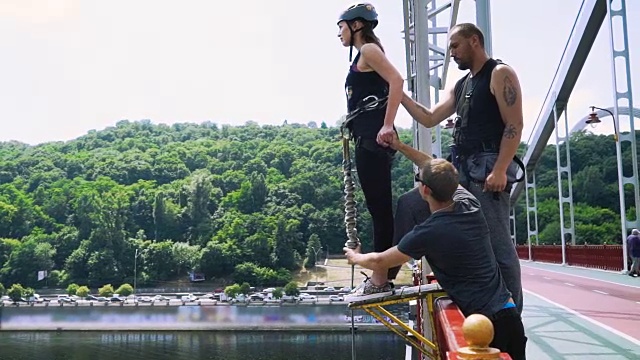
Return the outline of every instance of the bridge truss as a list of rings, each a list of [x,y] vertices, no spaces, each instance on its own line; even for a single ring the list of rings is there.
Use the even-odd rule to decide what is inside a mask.
[[[564,125],[564,138],[555,131],[556,136],[561,227],[561,237],[564,251],[567,239],[575,244],[576,238],[574,228],[570,156],[568,143],[569,135],[567,105],[574,87],[599,32],[606,18],[610,38],[611,72],[613,87],[613,105],[610,109],[613,115],[616,133],[620,134],[620,115],[628,115],[630,132],[621,135],[616,143],[620,199],[621,238],[624,245],[629,227],[640,228],[640,193],[638,187],[638,160],[634,124],[635,110],[633,106],[625,0],[583,0],[553,80],[527,143],[527,149],[523,159],[525,166],[525,181],[514,186],[511,195],[512,209],[521,194],[525,189],[528,232],[527,244],[538,237],[535,171],[539,160],[551,136],[559,125]],[[447,35],[457,21],[461,0],[403,0],[407,77],[408,88],[414,99],[428,107],[439,101],[439,91],[445,88],[450,58]],[[431,131],[414,121],[413,131],[414,147],[424,152],[441,156],[441,127],[436,127],[433,138]],[[487,52],[492,55],[490,0],[475,0],[476,10],[476,23],[484,33]],[[629,142],[632,153],[631,174],[623,174],[621,142]],[[634,204],[625,204],[624,189],[633,191]],[[566,164],[561,164],[560,142],[566,142]],[[635,205],[635,217],[629,220],[625,214]],[[515,243],[515,215],[512,210],[512,235]],[[623,248],[624,269],[627,269],[626,245]],[[564,124],[560,120],[564,113]],[[565,183],[569,188],[563,189]]]

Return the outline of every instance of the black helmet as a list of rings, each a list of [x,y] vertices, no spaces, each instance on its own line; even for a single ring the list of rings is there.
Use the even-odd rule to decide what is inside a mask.
[[[351,6],[340,15],[338,22],[343,21],[347,21],[362,20],[370,22],[372,24],[372,28],[376,27],[378,23],[378,15],[373,5],[369,3],[359,3]]]
[[[350,21],[361,20],[370,23],[373,30],[378,24],[378,15],[373,5],[369,3],[359,3],[351,6],[340,15],[338,22],[338,24],[342,21],[346,21],[348,26],[351,33],[351,41],[350,48],[349,61],[353,60],[352,59],[352,54],[354,42],[354,34],[363,29],[353,30]]]

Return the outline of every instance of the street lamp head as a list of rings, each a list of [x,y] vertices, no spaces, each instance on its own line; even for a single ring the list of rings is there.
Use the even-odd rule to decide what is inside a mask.
[[[604,111],[610,114],[613,120],[614,124],[614,141],[618,141],[619,137],[618,132],[616,121],[616,117],[614,113],[613,113],[607,109],[605,109],[593,106],[590,106],[591,110],[591,112],[588,117],[588,118],[585,122],[590,125],[594,127],[599,123],[601,123],[601,121],[598,116],[595,110],[596,109]]]
[[[588,118],[586,121],[587,124],[594,125],[600,123],[601,123],[601,121],[598,116],[593,106],[592,105],[591,110],[592,110],[588,117]]]
[[[450,118],[447,119],[447,124],[443,127],[446,129],[451,129],[455,127],[454,120]]]

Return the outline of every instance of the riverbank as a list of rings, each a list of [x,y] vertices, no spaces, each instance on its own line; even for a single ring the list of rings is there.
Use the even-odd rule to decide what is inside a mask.
[[[351,312],[345,304],[338,306],[329,304],[248,305],[216,305],[206,306],[180,305],[144,306],[108,305],[80,306],[55,304],[47,306],[0,307],[0,331],[156,331],[160,330],[175,331],[324,331],[351,331]],[[370,315],[360,310],[355,310],[353,319],[359,331],[387,331],[389,330]],[[401,314],[405,311],[400,305],[393,313]]]
[[[51,326],[25,326],[18,329],[4,329],[0,328],[0,332],[71,332],[75,331],[84,332],[88,331],[97,332],[150,331],[172,332],[176,331],[181,332],[199,331],[220,332],[293,332],[316,332],[347,333],[351,332],[351,324],[335,325],[320,324],[310,325],[302,325],[298,324],[277,326],[272,324],[267,324],[256,326],[243,326],[239,324],[232,326],[206,325],[179,327],[171,325],[161,326],[119,326],[115,324],[100,328],[96,328],[89,325],[85,326],[77,324],[69,324],[69,327],[64,324],[57,324],[62,326],[54,328]],[[355,324],[356,332],[360,333],[365,332],[386,332],[391,330],[381,324],[365,324],[360,323]],[[402,330],[398,325],[397,330]]]

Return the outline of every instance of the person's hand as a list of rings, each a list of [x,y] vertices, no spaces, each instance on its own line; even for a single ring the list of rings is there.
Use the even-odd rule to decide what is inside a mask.
[[[388,144],[393,150],[398,150],[400,143],[401,143],[397,134],[397,133],[394,132],[393,137],[392,135],[391,140]]]
[[[497,172],[494,170],[486,178],[483,191],[488,192],[502,192],[506,188],[507,180],[506,172]]]
[[[385,147],[389,146],[389,144],[392,140],[392,138],[395,134],[395,131],[392,125],[383,125],[379,132],[378,131],[377,139],[376,139],[378,144]]]
[[[357,257],[360,255],[361,251],[360,245],[354,249],[349,248],[344,246],[343,250],[345,253],[345,257],[346,255],[349,264],[354,265],[357,263]]]

